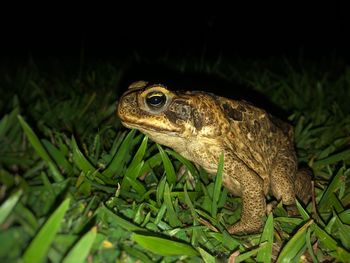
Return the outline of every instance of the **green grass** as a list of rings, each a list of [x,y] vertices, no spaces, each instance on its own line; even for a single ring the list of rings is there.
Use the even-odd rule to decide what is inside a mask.
[[[0,262],[12,262],[21,259],[25,262],[116,262],[132,262],[138,259],[142,262],[224,262],[229,258],[241,262],[270,262],[271,257],[277,258],[278,262],[298,262],[302,255],[314,262],[330,260],[346,263],[350,256],[350,190],[349,186],[350,166],[350,67],[330,71],[311,63],[301,67],[282,60],[267,62],[240,62],[233,68],[230,63],[221,60],[214,63],[162,62],[181,72],[192,71],[214,75],[229,81],[241,82],[262,93],[288,113],[290,122],[294,124],[296,144],[299,160],[310,165],[315,173],[315,190],[316,212],[311,203],[306,207],[297,204],[299,216],[289,217],[282,206],[278,205],[268,217],[262,233],[242,236],[229,235],[225,228],[240,218],[240,199],[231,195],[222,187],[220,170],[214,179],[172,150],[156,145],[138,132],[124,129],[115,115],[115,106],[121,81],[125,66],[102,64],[87,70],[77,70],[77,74],[66,74],[64,68],[55,73],[31,66],[13,71],[3,71],[1,76],[0,125],[0,225]],[[280,248],[277,253],[273,247]]]

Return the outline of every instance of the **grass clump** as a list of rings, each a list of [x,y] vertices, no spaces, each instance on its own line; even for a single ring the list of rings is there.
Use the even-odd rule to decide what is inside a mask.
[[[143,262],[202,262],[211,262],[231,260],[253,262],[269,262],[274,259],[280,262],[295,262],[302,256],[313,262],[332,260],[346,262],[350,255],[350,221],[349,160],[350,122],[349,107],[350,69],[335,73],[303,69],[284,64],[282,73],[258,63],[248,71],[245,67],[231,69],[222,61],[215,63],[215,67],[205,66],[205,72],[229,79],[234,77],[264,94],[289,114],[289,119],[295,126],[296,145],[300,162],[307,162],[313,169],[315,176],[315,199],[316,209],[310,204],[306,207],[297,204],[299,216],[289,217],[282,206],[278,205],[268,217],[262,233],[243,236],[235,236],[228,234],[225,227],[237,221],[240,215],[240,199],[232,196],[221,185],[221,168],[214,179],[175,152],[155,144],[136,131],[122,128],[114,113],[117,94],[115,89],[121,82],[117,67],[103,65],[82,75],[53,77],[49,74],[43,77],[38,69],[26,69],[2,78],[3,86],[11,87],[12,92],[2,92],[1,110],[3,114],[0,121],[0,159],[1,205],[0,209],[1,239],[0,261],[12,262],[20,258],[27,262],[35,261],[68,262],[111,262],[117,260],[128,262],[137,259]],[[174,64],[182,71],[193,70],[189,64]],[[19,86],[26,87],[21,93]],[[59,91],[54,97],[53,90]]]

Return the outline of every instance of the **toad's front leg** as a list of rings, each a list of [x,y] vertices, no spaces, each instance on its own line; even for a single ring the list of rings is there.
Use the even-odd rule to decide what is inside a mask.
[[[238,233],[248,233],[257,232],[262,229],[263,223],[263,217],[265,216],[266,208],[266,202],[264,193],[263,188],[263,184],[262,180],[255,172],[251,170],[247,167],[240,167],[240,172],[242,172],[240,178],[241,183],[241,187],[242,207],[241,218],[239,222],[228,228],[229,233],[233,234]]]

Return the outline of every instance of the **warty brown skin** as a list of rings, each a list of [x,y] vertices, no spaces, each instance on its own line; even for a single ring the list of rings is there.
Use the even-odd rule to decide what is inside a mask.
[[[137,129],[150,137],[153,141],[172,148],[186,158],[203,167],[209,173],[215,176],[220,155],[224,153],[223,185],[233,194],[242,197],[242,207],[241,220],[227,229],[231,233],[245,233],[256,232],[261,229],[266,210],[266,195],[271,192],[277,200],[282,200],[283,204],[290,205],[295,204],[295,196],[299,197],[305,204],[308,200],[311,188],[311,178],[307,172],[297,169],[297,161],[293,143],[293,130],[291,126],[275,118],[262,109],[258,108],[247,102],[233,100],[200,91],[190,92],[174,92],[159,84],[149,85],[143,81],[132,83],[128,90],[122,96],[118,104],[117,114],[125,127]]]

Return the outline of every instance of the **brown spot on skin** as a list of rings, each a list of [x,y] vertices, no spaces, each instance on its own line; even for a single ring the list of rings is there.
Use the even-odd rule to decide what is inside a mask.
[[[193,111],[192,107],[188,104],[181,100],[177,100],[173,101],[168,110],[164,112],[165,115],[168,119],[170,121],[173,123],[178,123],[179,120],[184,121],[186,121],[192,118],[192,111]]]
[[[175,112],[171,111],[165,111],[164,113],[168,120],[173,123],[176,124],[177,120],[179,119],[178,116]]]
[[[168,108],[173,111],[177,114],[178,118],[183,120],[187,120],[191,117],[192,107],[188,104],[181,100],[177,100],[173,101],[171,106]]]
[[[200,131],[202,128],[204,124],[203,120],[200,114],[197,110],[193,110],[192,112],[193,120],[194,125],[197,130]]]
[[[236,109],[231,107],[227,104],[225,104],[227,103],[223,104],[223,108],[226,115],[230,118],[236,121],[241,121],[243,120],[243,116],[242,112]]]

